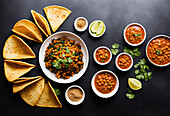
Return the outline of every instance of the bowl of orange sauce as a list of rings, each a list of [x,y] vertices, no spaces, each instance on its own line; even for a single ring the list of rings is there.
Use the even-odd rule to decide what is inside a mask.
[[[145,29],[141,24],[137,23],[131,23],[129,24],[125,27],[123,35],[125,40],[128,44],[132,46],[136,46],[140,45],[145,41],[146,37],[146,30]]]
[[[91,81],[91,85],[92,89],[96,95],[102,98],[107,98],[111,97],[116,94],[117,90],[118,92],[119,85],[119,81],[117,76],[116,75],[116,74],[109,70],[101,70],[96,73],[94,75]]]
[[[109,48],[105,46],[101,46],[97,48],[96,48],[93,54],[93,57],[96,63],[98,63],[100,65],[105,65],[109,63],[110,62],[112,58],[112,54]]]

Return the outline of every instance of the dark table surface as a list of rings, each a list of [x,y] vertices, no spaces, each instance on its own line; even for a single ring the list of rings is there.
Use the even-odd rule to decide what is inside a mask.
[[[0,15],[0,41],[1,59],[0,66],[1,64],[0,73],[0,110],[1,115],[8,116],[14,115],[17,116],[29,116],[33,115],[44,116],[72,115],[73,116],[81,115],[83,116],[108,115],[151,116],[166,116],[170,115],[170,66],[162,68],[157,67],[148,62],[153,75],[152,79],[147,82],[142,81],[143,87],[141,90],[136,93],[136,97],[132,100],[127,99],[125,95],[127,91],[128,84],[127,81],[129,77],[135,77],[134,68],[126,72],[122,72],[117,69],[114,62],[115,60],[115,56],[113,56],[112,61],[106,66],[98,66],[93,59],[92,55],[95,48],[101,45],[109,46],[109,49],[114,42],[120,44],[120,51],[122,51],[125,46],[129,47],[123,38],[123,31],[126,25],[132,22],[137,22],[142,24],[145,28],[147,32],[147,37],[144,43],[138,47],[141,52],[140,57],[134,59],[134,63],[136,63],[142,58],[146,58],[145,49],[147,42],[154,36],[160,34],[170,35],[170,0],[1,0]],[[60,84],[51,82],[53,86],[59,88],[61,92],[61,96],[58,96],[63,106],[63,109],[43,108],[30,106],[24,102],[18,93],[14,94],[12,92],[12,84],[7,81],[4,74],[2,52],[4,44],[7,38],[12,34],[11,30],[16,22],[21,19],[28,19],[33,21],[30,11],[33,9],[44,16],[43,7],[54,4],[64,6],[70,9],[72,13],[66,21],[61,26],[57,31],[70,31],[80,36],[84,41],[88,48],[90,57],[88,69],[85,74],[77,81],[69,84]],[[116,95],[108,99],[102,99],[95,95],[91,88],[91,79],[94,74],[101,69],[108,69],[116,73],[120,82],[120,86]],[[102,37],[95,39],[89,35],[88,31],[80,33],[75,30],[73,26],[73,22],[78,16],[82,16],[86,17],[90,24],[94,20],[99,19],[103,20],[107,27],[107,31]],[[75,84],[80,86],[85,90],[86,96],[84,102],[77,106],[73,106],[68,103],[64,97],[65,91],[68,87]],[[38,54],[41,44],[22,38],[34,51],[37,57],[36,59],[22,60],[31,63],[36,64],[36,68],[35,68],[24,76],[31,76],[44,75],[40,68],[38,61]]]

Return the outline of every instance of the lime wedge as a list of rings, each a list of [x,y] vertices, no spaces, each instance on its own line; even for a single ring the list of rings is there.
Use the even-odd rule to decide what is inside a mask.
[[[92,25],[90,29],[92,33],[96,33],[98,29],[98,25],[99,27],[98,22],[99,21],[95,21]]]
[[[142,85],[140,81],[134,78],[129,78],[128,81],[128,83],[131,89],[136,90],[138,90],[142,88]]]
[[[97,30],[96,35],[100,35],[104,32],[105,28],[105,26],[103,22],[100,22],[100,23]]]

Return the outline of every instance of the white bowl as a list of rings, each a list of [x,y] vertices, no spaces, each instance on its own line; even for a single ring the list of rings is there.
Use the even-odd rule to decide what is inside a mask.
[[[137,23],[131,23],[129,24],[125,27],[123,34],[124,38],[124,39],[129,45],[134,46],[139,46],[140,45],[145,41],[146,37],[146,30],[145,29],[141,24]],[[143,29],[145,34],[144,38],[141,42],[137,44],[133,44],[127,41],[125,34],[126,30],[129,26],[131,26],[132,25],[137,25],[141,27],[143,28],[141,29]]]
[[[95,20],[90,24],[89,28],[89,32],[91,36],[96,37],[100,37],[105,33],[106,29],[106,25],[104,24],[105,27],[105,28],[102,34],[98,35],[95,34],[90,31],[90,29],[92,25],[95,21],[103,22],[104,23],[104,22],[100,20]]]
[[[84,101],[85,97],[85,93],[83,89],[79,86],[77,85],[73,85],[71,86],[67,89],[65,93],[65,97],[68,103],[72,104],[73,105],[78,105],[82,103]],[[83,97],[77,102],[74,102],[69,99],[67,94],[68,90],[72,88],[72,87],[76,87],[80,89],[83,93]]]
[[[123,52],[124,53],[120,53],[116,58],[115,63],[117,68],[122,71],[128,71],[130,68],[131,70],[131,68],[133,65],[133,59],[130,54]],[[121,54],[125,54],[129,56],[132,62],[129,68],[125,69],[120,68],[117,63],[117,61],[120,55],[123,55]]]
[[[97,95],[102,98],[107,98],[111,97],[116,94],[117,90],[118,92],[119,85],[119,81],[117,76],[116,75],[116,74],[109,70],[101,70],[97,72],[93,77],[91,81],[91,85],[92,89],[96,95]],[[106,72],[110,73],[114,75],[116,79],[116,85],[113,91],[107,94],[104,94],[98,91],[95,86],[94,81],[96,77],[99,73],[103,73],[101,72]]]
[[[55,82],[62,83],[70,83],[75,81],[79,79],[85,72],[88,66],[89,60],[89,55],[88,50],[85,43],[84,42],[80,37],[75,34],[71,32],[65,31],[60,31],[62,32],[58,32],[53,34],[46,39],[41,46],[40,50],[39,51],[39,63],[42,70],[47,77]],[[80,72],[76,74],[68,79],[59,78],[55,77],[55,73],[51,72],[50,70],[45,67],[45,63],[44,60],[45,56],[45,52],[46,48],[50,45],[49,44],[53,38],[58,38],[62,36],[67,36],[69,39],[74,40],[79,43],[80,43],[81,47],[81,49],[83,53],[84,56],[83,57],[84,66],[83,67],[80,71]]]
[[[149,41],[146,46],[146,55],[149,61],[154,65],[160,67],[164,67],[169,65],[170,63],[170,62],[166,64],[162,65],[159,65],[151,61],[148,56],[147,52],[147,48],[149,44],[152,40],[160,37],[169,38],[170,40],[170,37],[166,35],[157,35],[155,36],[151,39]]]
[[[80,17],[76,18],[76,20],[74,22],[74,26],[77,31],[82,32],[86,30],[88,26],[88,22],[86,18],[84,17]],[[86,25],[81,29],[77,27],[77,20],[80,19],[84,19],[86,23]]]
[[[108,64],[111,60],[112,58],[112,54],[109,48],[105,46],[101,46],[97,48],[96,48],[94,52],[93,53],[93,57],[96,63],[98,63],[100,65],[104,65]],[[103,63],[99,62],[96,58],[95,55],[98,49],[101,49],[99,48],[104,48],[108,50],[110,53],[110,58],[107,62]]]

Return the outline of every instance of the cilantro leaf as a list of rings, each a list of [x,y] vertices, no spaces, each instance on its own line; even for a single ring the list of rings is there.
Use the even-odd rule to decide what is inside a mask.
[[[140,74],[141,72],[139,70],[135,70],[135,74]]]
[[[133,99],[135,96],[135,94],[127,93],[126,92],[126,97],[129,99]]]
[[[134,52],[138,52],[138,48],[134,48],[133,50]]]
[[[143,35],[141,34],[135,34],[136,37],[139,36]]]
[[[67,58],[68,63],[72,63],[74,61],[70,58],[71,57]]]
[[[68,47],[66,47],[66,53],[70,53],[70,51]]]
[[[119,48],[119,44],[115,43],[112,45],[112,47],[113,49],[118,48]]]
[[[59,89],[55,88],[54,89],[56,95],[60,95],[61,93]]]
[[[111,49],[111,51],[113,55],[118,55],[116,54],[120,51],[117,49]]]

